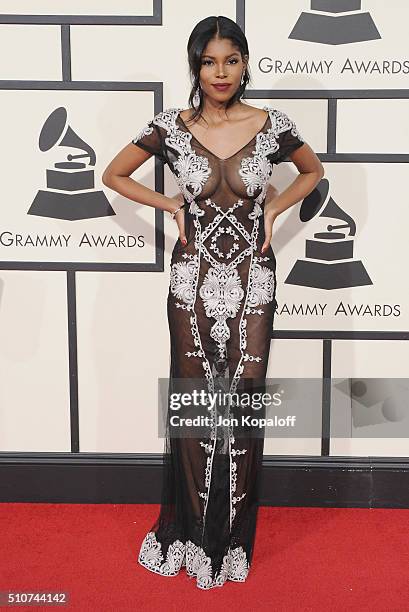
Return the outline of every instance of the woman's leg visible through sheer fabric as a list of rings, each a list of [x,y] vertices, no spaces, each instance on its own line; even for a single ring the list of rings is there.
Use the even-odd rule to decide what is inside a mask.
[[[175,576],[185,564],[188,576],[196,578],[198,587],[205,589],[223,585],[228,580],[244,582],[247,578],[253,553],[260,489],[264,441],[264,430],[255,435],[255,429],[250,428],[247,432],[241,428],[230,430],[226,427],[217,427],[215,438],[207,434],[197,438],[187,437],[172,437],[168,430],[165,440],[163,473],[162,501],[159,515],[142,544],[139,560],[147,568],[166,576]],[[238,392],[258,393],[264,382],[270,346],[268,328],[271,317],[267,305],[265,319],[249,317],[247,325],[248,351],[264,357],[259,361],[244,360],[240,344],[240,335],[233,330],[227,348],[226,372],[217,362],[219,354],[207,333],[202,336],[205,358],[212,368],[213,391],[228,391],[238,364],[244,363]],[[199,379],[203,388],[208,384],[203,367],[204,358],[194,343],[190,328],[189,313],[169,308],[171,325],[171,353],[170,386],[173,379]],[[218,406],[215,416],[229,414],[225,406]],[[219,365],[221,376],[216,376]],[[237,417],[242,416],[240,406]]]

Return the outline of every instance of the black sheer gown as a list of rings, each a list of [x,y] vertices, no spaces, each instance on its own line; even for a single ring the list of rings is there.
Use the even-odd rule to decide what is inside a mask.
[[[210,394],[222,388],[234,394],[244,380],[255,382],[259,391],[266,376],[276,301],[276,260],[271,246],[263,255],[260,250],[264,240],[263,205],[273,168],[304,142],[293,121],[285,113],[265,105],[266,117],[263,128],[235,154],[223,159],[211,152],[194,137],[180,116],[181,108],[169,108],[157,114],[131,142],[157,156],[169,166],[183,195],[187,245],[183,246],[178,238],[172,253],[167,308],[171,346],[170,379],[203,379]],[[236,435],[234,426],[216,426],[214,419],[207,435],[197,438],[171,436],[167,428],[164,452],[164,476],[160,514],[141,544],[138,560],[142,566],[162,576],[176,576],[184,566],[188,576],[195,578],[197,587],[205,589],[223,585],[227,580],[243,582],[247,579],[253,552],[264,442],[264,437]]]

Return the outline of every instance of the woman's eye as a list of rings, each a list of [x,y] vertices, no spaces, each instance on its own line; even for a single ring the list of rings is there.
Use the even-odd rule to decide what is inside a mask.
[[[213,61],[209,60],[203,60],[202,63],[202,65],[207,65]],[[233,58],[228,62],[238,63],[238,62],[237,58]]]

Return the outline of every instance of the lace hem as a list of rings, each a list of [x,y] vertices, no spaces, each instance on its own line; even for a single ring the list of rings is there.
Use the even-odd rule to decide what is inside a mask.
[[[197,588],[208,589],[218,586],[223,586],[226,581],[244,582],[247,578],[250,566],[247,560],[246,554],[241,546],[233,549],[229,549],[223,560],[220,572],[213,577],[213,571],[210,558],[201,547],[188,540],[185,544],[179,540],[175,540],[168,548],[165,561],[161,549],[161,543],[157,541],[155,532],[149,531],[145,537],[142,543],[138,558],[138,562],[147,569],[163,576],[174,576],[178,575],[182,566],[186,567],[187,575],[191,577],[197,576]]]

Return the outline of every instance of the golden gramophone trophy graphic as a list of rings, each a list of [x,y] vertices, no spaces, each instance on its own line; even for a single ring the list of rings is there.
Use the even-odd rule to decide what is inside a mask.
[[[337,45],[374,40],[382,38],[369,12],[361,11],[361,0],[311,0],[311,10],[302,12],[289,37],[291,39],[317,43]]]
[[[39,147],[42,152],[48,151],[54,146],[74,148],[84,153],[74,155],[67,154],[67,161],[56,162],[53,168],[46,168],[46,188],[38,191],[30,208],[28,214],[58,219],[73,220],[86,219],[116,215],[103,191],[95,190],[94,177],[94,168],[96,161],[96,154],[92,147],[82,140],[67,123],[67,110],[63,107],[59,107],[50,114],[43,125],[39,138]],[[75,161],[83,158],[88,158],[88,163]]]
[[[305,259],[298,259],[284,282],[288,284],[331,290],[335,289],[369,285],[373,284],[361,260],[353,260],[354,241],[347,236],[356,236],[356,225],[354,221],[333,199],[329,194],[329,182],[325,177],[311,193],[304,199],[300,208],[299,216],[302,222],[307,222],[316,216],[330,218],[343,223],[327,225],[326,231],[314,233],[314,239],[306,239]],[[345,229],[349,231],[337,231]]]

